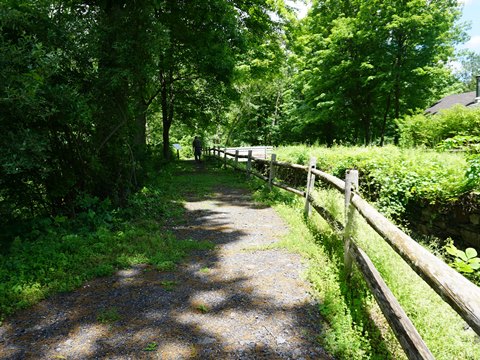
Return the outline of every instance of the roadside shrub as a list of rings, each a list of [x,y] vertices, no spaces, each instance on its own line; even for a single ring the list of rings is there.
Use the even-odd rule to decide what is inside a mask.
[[[479,190],[480,184],[478,180],[480,172],[476,157],[468,162],[463,153],[441,153],[433,150],[421,149],[406,149],[393,146],[377,147],[345,147],[339,146],[330,148],[322,147],[292,146],[275,149],[278,157],[282,161],[297,162],[307,164],[310,156],[315,156],[317,160],[317,168],[344,179],[346,169],[357,169],[360,173],[360,189],[370,200],[375,202],[380,211],[395,218],[399,218],[403,213],[409,201],[427,202],[432,204],[454,202],[460,195],[473,190]]]
[[[434,115],[419,114],[408,116],[398,121],[400,137],[400,144],[405,147],[416,146],[420,146],[435,147],[445,140],[457,137],[468,137],[471,139],[477,138],[474,143],[478,143],[478,137],[480,137],[480,108],[469,109],[464,106],[458,105]]]

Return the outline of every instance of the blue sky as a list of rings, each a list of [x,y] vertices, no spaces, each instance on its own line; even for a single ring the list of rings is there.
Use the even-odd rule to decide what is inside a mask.
[[[460,48],[466,48],[480,53],[480,0],[463,0],[464,6],[463,10],[462,21],[470,22],[471,28],[468,32],[471,38],[467,43],[463,44]]]

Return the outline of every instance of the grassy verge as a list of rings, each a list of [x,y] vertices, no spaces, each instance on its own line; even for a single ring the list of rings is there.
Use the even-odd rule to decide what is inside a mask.
[[[184,212],[183,199],[185,194],[201,195],[210,192],[215,185],[238,183],[233,174],[213,169],[206,172],[199,170],[191,163],[180,163],[165,166],[151,177],[151,181],[140,191],[132,196],[124,209],[111,209],[107,202],[102,202],[90,197],[85,197],[80,205],[83,210],[74,220],[61,217],[53,219],[43,219],[36,230],[14,240],[7,252],[0,255],[0,320],[16,310],[33,304],[53,293],[72,290],[88,280],[100,276],[110,275],[117,269],[141,263],[151,264],[162,270],[172,270],[176,263],[194,249],[210,249],[214,245],[209,242],[199,242],[188,239],[177,239],[166,230],[170,224],[180,221]]]
[[[348,286],[345,278],[343,266],[343,241],[318,215],[314,215],[306,222],[303,216],[303,200],[278,189],[274,189],[269,193],[262,185],[256,194],[256,198],[273,206],[290,226],[290,232],[279,245],[301,254],[308,260],[309,268],[307,276],[320,302],[320,311],[328,323],[320,337],[320,341],[326,349],[340,359],[405,359],[403,352],[358,271],[354,271],[353,277]],[[480,359],[480,340],[459,316],[431,290],[385,242],[369,228],[367,224],[357,219],[357,235],[359,245],[366,251],[409,316],[432,352],[437,359]],[[341,221],[343,217],[343,200],[334,190],[320,190],[318,197],[326,207]]]

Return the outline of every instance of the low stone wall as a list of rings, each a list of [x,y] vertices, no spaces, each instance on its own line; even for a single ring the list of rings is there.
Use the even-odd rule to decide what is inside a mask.
[[[453,204],[449,205],[424,204],[412,203],[407,206],[406,216],[410,223],[413,230],[425,235],[434,235],[443,239],[450,237],[466,246],[472,246],[480,250],[480,196],[474,194],[470,194],[460,199]]]

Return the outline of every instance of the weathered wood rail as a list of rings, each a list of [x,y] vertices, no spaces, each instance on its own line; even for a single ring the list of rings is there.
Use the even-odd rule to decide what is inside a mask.
[[[403,349],[409,359],[434,359],[427,346],[367,255],[357,244],[353,236],[353,215],[356,210],[366,221],[407,263],[411,268],[459,314],[476,333],[480,336],[480,288],[425,249],[391,222],[358,194],[358,171],[348,170],[345,181],[316,169],[316,160],[312,158],[308,166],[277,161],[274,153],[269,160],[252,157],[252,150],[247,150],[247,154],[240,154],[238,150],[229,154],[225,149],[215,148],[207,150],[208,154],[223,159],[225,166],[229,165],[246,172],[248,177],[253,175],[267,182],[271,186],[276,186],[296,194],[305,198],[305,215],[309,215],[312,208],[329,223],[332,228],[343,234],[345,250],[345,268],[348,272],[354,262],[365,280]],[[320,206],[312,195],[316,178],[345,194],[345,225],[340,222],[326,209]],[[306,191],[299,190],[287,184],[274,181],[277,167],[283,167],[307,173],[306,180]],[[268,166],[268,177],[256,171],[251,165],[255,162]],[[239,159],[244,159],[246,166],[240,166]]]

